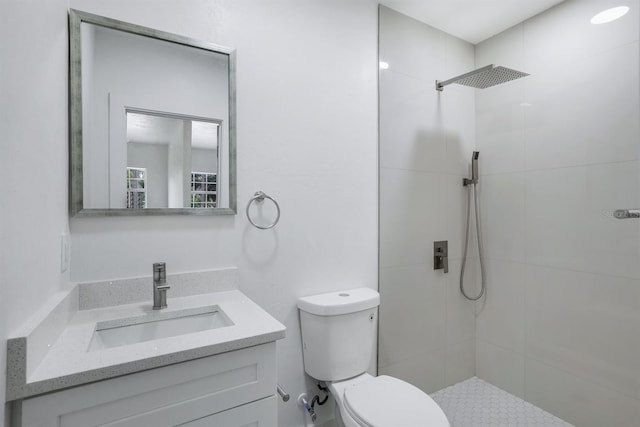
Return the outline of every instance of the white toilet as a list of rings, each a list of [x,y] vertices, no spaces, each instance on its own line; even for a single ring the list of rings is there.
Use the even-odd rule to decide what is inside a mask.
[[[380,298],[376,291],[365,287],[351,290],[327,293],[301,298],[297,302],[300,312],[304,362],[305,371],[314,379],[326,382],[339,408],[342,421],[346,427],[451,427],[442,410],[425,392],[401,380],[387,376],[374,377],[367,373],[374,349],[377,314]]]

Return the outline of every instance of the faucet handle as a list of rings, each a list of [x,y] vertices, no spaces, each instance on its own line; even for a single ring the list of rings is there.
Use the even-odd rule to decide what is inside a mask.
[[[166,280],[166,263],[163,262],[153,263],[153,278],[154,282],[162,282]]]
[[[448,264],[448,241],[434,241],[434,269],[443,269],[445,274],[449,272]]]

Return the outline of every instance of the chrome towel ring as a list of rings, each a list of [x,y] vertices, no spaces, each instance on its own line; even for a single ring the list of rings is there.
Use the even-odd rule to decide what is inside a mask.
[[[277,202],[271,197],[261,191],[257,191],[254,195],[249,201],[246,208],[246,214],[249,221],[253,226],[259,229],[263,229],[263,230],[272,228],[278,223],[280,216],[280,208]],[[270,225],[264,226],[259,225],[254,222],[251,218],[249,212],[250,207],[253,202],[262,203],[264,199],[268,199],[273,202],[277,210],[277,214],[275,220]]]

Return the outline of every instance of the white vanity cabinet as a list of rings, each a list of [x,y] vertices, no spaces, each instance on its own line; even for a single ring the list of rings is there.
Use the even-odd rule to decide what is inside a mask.
[[[275,341],[267,343],[97,382],[22,400],[21,425],[25,427],[85,427],[94,426],[127,427],[167,426],[214,427],[254,426],[259,427],[277,427],[276,372]]]

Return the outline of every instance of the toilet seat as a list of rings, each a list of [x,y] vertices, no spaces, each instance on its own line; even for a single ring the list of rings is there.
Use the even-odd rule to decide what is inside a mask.
[[[422,426],[429,427],[450,427],[449,422],[439,406],[425,393],[416,387],[396,378],[382,375],[363,381],[345,389],[344,394],[344,407],[349,414],[361,427],[418,427]]]

